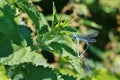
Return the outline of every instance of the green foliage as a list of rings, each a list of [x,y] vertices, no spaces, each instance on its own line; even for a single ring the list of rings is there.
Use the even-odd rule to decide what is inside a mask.
[[[25,76],[25,80],[57,80],[57,76],[54,71],[50,68],[41,66],[37,66],[30,65],[25,67],[28,67],[25,72],[24,74]]]
[[[12,80],[6,76],[6,71],[4,65],[0,64],[0,80]]]
[[[88,64],[89,62],[92,69],[93,67],[93,71],[91,71],[92,75],[91,76],[87,75],[87,72],[84,74],[83,64],[84,64],[82,59],[78,58],[77,53],[78,46],[76,41],[72,39],[70,35],[74,33],[78,34],[85,33],[91,33],[95,32],[99,30],[103,30],[108,31],[105,27],[105,21],[103,24],[93,15],[91,17],[91,14],[89,10],[91,10],[94,15],[98,11],[98,7],[93,7],[94,4],[95,6],[98,2],[94,0],[69,0],[70,2],[68,3],[72,3],[72,7],[74,7],[73,14],[69,15],[63,14],[57,14],[57,11],[55,5],[57,3],[53,3],[53,13],[52,17],[50,16],[44,16],[31,2],[43,2],[40,0],[32,0],[29,3],[28,0],[0,0],[0,54],[0,80],[105,80],[103,79],[110,80],[119,80],[119,75],[120,71],[115,71],[120,69],[119,68],[115,66],[119,66],[119,57],[114,60],[113,63],[115,68],[112,70],[110,69],[111,73],[105,69],[101,69],[101,64],[97,61],[92,60],[88,59]],[[115,44],[118,43],[118,48],[113,50],[114,51],[104,51],[94,46],[90,46],[89,51],[93,53],[89,55],[95,56],[105,61],[108,56],[109,58],[111,53],[118,53],[120,52],[119,47],[120,49],[119,42],[119,38],[114,37],[114,35],[112,31],[110,31],[109,34],[110,41]],[[109,3],[108,3],[106,8],[106,3],[101,0],[99,0],[99,1],[101,8],[99,8],[99,9],[103,12],[98,14],[103,17],[99,18],[102,19],[104,16],[106,21],[106,13],[111,13],[115,14],[119,9],[118,4],[113,3],[113,5],[109,5]],[[46,54],[48,54],[52,53],[58,60],[56,60],[54,65],[48,63],[47,61],[48,59],[43,55],[43,51],[47,51]],[[23,22],[27,22],[27,21],[31,20],[32,27],[29,27],[29,25],[21,25],[19,19],[23,20]],[[72,23],[73,22],[80,31],[72,27],[71,28]],[[25,20],[20,16],[23,14],[27,14],[27,20],[25,15]],[[109,7],[110,6],[114,9],[108,8],[110,9],[105,9]],[[112,74],[113,70],[116,74],[117,75]],[[50,25],[47,20],[51,21]],[[66,7],[63,11],[64,14],[65,12]],[[73,19],[76,15],[78,17],[74,19]],[[100,45],[103,45],[103,43],[100,42]],[[35,34],[31,36],[32,32],[33,33]],[[60,55],[57,58],[56,55]],[[58,66],[54,68],[51,68],[55,66]],[[91,19],[92,17],[93,16],[94,19]],[[104,15],[101,14],[104,13]],[[106,33],[103,34],[106,35]],[[105,54],[100,54],[103,53]],[[52,56],[47,56],[50,57]]]
[[[37,80],[35,79],[42,80],[44,79],[49,80],[57,80],[57,75],[55,71],[47,67],[51,67],[47,64],[45,59],[38,52],[39,49],[46,50],[53,53],[58,53],[62,56],[67,59],[66,57],[69,57],[68,63],[69,61],[72,65],[71,61],[75,62],[74,61],[74,57],[77,57],[77,54],[75,50],[75,45],[71,37],[70,38],[70,33],[74,32],[78,32],[74,29],[67,25],[67,23],[65,22],[58,22],[56,14],[55,6],[53,4],[53,18],[52,25],[51,29],[47,22],[42,13],[39,12],[33,5],[29,3],[25,0],[18,1],[18,0],[13,1],[7,0],[6,2],[7,4],[2,6],[1,9],[1,14],[4,14],[0,16],[1,23],[0,28],[0,36],[2,39],[0,42],[0,52],[1,56],[0,61],[1,65],[10,66],[6,68],[8,71],[8,76],[13,80],[25,79],[26,80]],[[21,31],[23,26],[17,26],[20,24],[18,24],[14,21],[15,15],[15,8],[17,8],[20,10],[24,11],[31,19],[35,25],[36,33],[36,40],[34,40],[32,41],[37,43],[37,45],[33,45],[31,41],[30,33],[25,31],[23,32]],[[79,60],[78,62],[73,64],[73,67],[79,72],[80,72],[79,65],[77,65],[81,62]],[[64,76],[61,78],[66,79],[72,78],[75,79],[72,77]],[[74,47],[70,47],[70,45],[74,45]],[[23,31],[25,29],[24,27]],[[7,50],[7,51],[5,50],[6,48]],[[5,76],[4,74],[3,78]]]
[[[13,51],[15,52],[10,55],[11,56],[1,58],[0,64],[1,63],[5,65],[9,65],[12,66],[13,65],[17,65],[22,63],[27,62],[27,63],[32,61],[33,56],[33,52],[31,52],[31,48],[29,47],[25,47],[27,48],[18,49],[17,51]],[[16,47],[15,45],[14,47]]]
[[[75,80],[78,79],[72,76],[66,75],[62,75],[63,80]],[[61,78],[61,80],[62,80],[62,79]]]

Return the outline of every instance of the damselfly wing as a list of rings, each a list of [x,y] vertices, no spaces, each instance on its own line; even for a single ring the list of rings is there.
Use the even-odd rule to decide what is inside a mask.
[[[73,34],[71,35],[74,39],[82,41],[85,40],[88,42],[92,43],[96,42],[95,36],[96,38],[98,35],[98,33],[94,33],[96,34],[92,34],[79,36],[77,34]]]

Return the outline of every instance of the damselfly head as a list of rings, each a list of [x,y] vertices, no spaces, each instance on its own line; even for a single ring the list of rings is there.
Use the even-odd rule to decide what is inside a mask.
[[[70,35],[72,38],[76,38],[78,36],[76,34],[72,34]]]
[[[74,39],[79,40],[79,38],[77,34],[71,34],[70,36]]]

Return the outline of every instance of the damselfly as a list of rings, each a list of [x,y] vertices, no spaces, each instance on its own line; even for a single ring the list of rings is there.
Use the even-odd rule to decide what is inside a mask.
[[[78,34],[73,34],[70,36],[78,41],[78,47],[79,45],[80,40],[81,41],[85,42],[87,46],[85,50],[84,51],[80,53],[79,51],[78,56],[79,57],[83,57],[89,46],[89,42],[92,43],[96,42],[96,39],[93,39],[98,36],[98,33],[94,34],[87,35],[81,36],[76,35]]]
[[[99,35],[97,34],[92,34],[84,36],[79,36],[75,34],[72,34],[71,37],[75,39],[76,40],[77,40],[78,47],[77,51],[78,49],[78,57],[82,59],[83,61],[83,66],[85,67],[85,71],[86,71],[90,72],[91,75],[91,71],[91,70],[86,61],[85,54],[85,53],[87,50],[89,46],[89,42],[93,43],[96,42],[96,39],[93,39]],[[79,46],[80,48],[80,41],[81,41],[85,42],[87,46],[85,50],[80,53]]]

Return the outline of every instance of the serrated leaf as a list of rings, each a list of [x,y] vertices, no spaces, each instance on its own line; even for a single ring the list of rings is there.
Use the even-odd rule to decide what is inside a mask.
[[[16,23],[14,21],[14,14],[15,14],[14,10],[11,9],[10,6],[6,5],[2,8],[0,8],[0,11],[2,11],[4,15],[2,16],[0,16],[0,32],[9,36],[9,37],[14,34],[16,33],[17,29]],[[9,13],[11,14],[8,14]]]
[[[25,80],[57,80],[57,76],[54,71],[50,68],[41,66],[37,66],[29,65],[26,69],[26,73],[24,69],[25,75],[24,73],[25,77]]]
[[[64,33],[69,34],[74,32],[74,33],[78,31],[76,29],[69,26],[67,26],[63,28],[61,32],[62,33]]]
[[[76,52],[70,47],[67,45],[63,43],[53,42],[52,42],[48,45],[54,49],[52,50],[54,50],[58,53],[63,55],[64,56],[69,56],[67,55],[71,54],[75,56],[77,56]]]
[[[53,33],[47,33],[49,34],[39,35],[37,37],[37,43],[39,47],[45,50],[49,50],[47,51],[51,50],[49,44],[52,42],[59,42],[67,44],[71,43],[70,38],[69,36],[63,35],[62,34],[58,35]]]
[[[11,80],[11,79],[7,77],[5,68],[1,63],[0,66],[0,80]]]
[[[15,12],[9,5],[6,5],[2,8],[0,8],[0,11],[4,14],[0,16],[0,39],[1,37],[0,44],[0,54],[1,52],[0,57],[3,57],[4,55],[4,57],[9,55],[9,54],[13,52],[13,49],[11,44],[13,43],[19,45],[21,45],[22,46],[24,42],[17,30],[17,26],[14,20]]]
[[[31,62],[33,58],[33,52],[31,52],[31,48],[29,47],[24,47],[26,48],[22,48],[17,51],[16,51],[7,57],[3,57],[0,59],[0,63],[5,64],[3,65],[8,65],[12,66],[13,65],[18,65],[22,63],[29,62]]]
[[[45,67],[49,66],[47,63],[47,62],[44,57],[40,54],[36,53],[34,53],[34,56],[32,62],[34,65],[39,66],[43,65]]]
[[[78,79],[72,76],[66,75],[62,75],[61,77],[65,80],[76,80]]]
[[[77,72],[81,74],[81,72],[82,74],[84,70],[83,69],[82,64],[82,60],[81,60],[77,57],[72,56],[68,56],[67,58],[68,62],[70,62],[73,67]]]
[[[15,0],[5,0],[9,5],[13,5],[15,2]]]
[[[20,9],[21,9],[26,12],[29,17],[31,18],[34,23],[36,27],[36,29],[39,33],[44,30],[44,33],[48,32],[50,29],[49,25],[46,20],[42,13],[39,12],[35,6],[34,7],[31,3],[27,3],[29,2],[25,0],[17,0],[16,3]],[[41,34],[42,34],[42,33],[41,32]]]
[[[69,35],[65,35],[64,33],[58,33],[60,32],[56,33],[58,32],[55,33],[51,32],[53,33],[49,33],[41,36],[42,35],[38,36],[37,35],[37,40],[38,46],[44,49],[45,48],[46,48],[45,51],[46,49],[50,50],[49,44],[52,42],[57,42],[65,44],[69,46],[71,46],[75,51],[75,46],[72,45],[75,45],[72,39]],[[58,34],[58,35],[57,36],[57,34]]]
[[[52,21],[52,27],[56,27],[55,26],[57,23],[58,22],[56,9],[55,6],[54,2],[53,5],[53,14],[52,18],[53,16]]]

